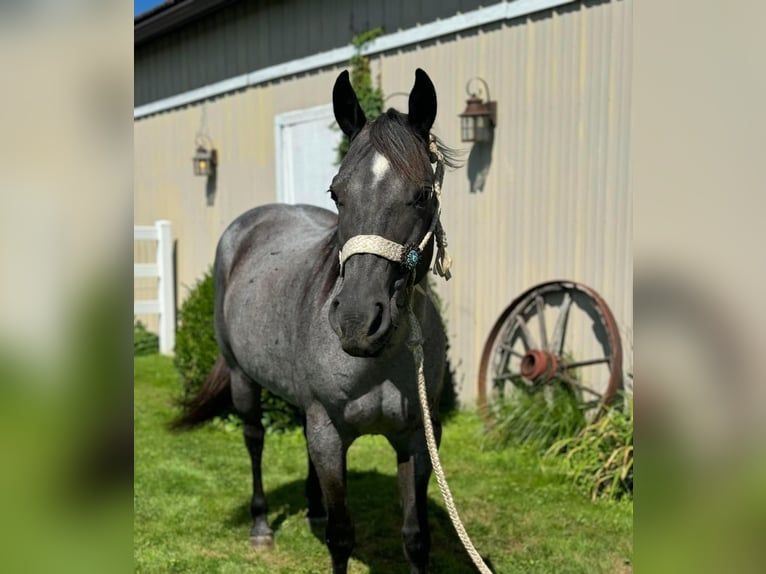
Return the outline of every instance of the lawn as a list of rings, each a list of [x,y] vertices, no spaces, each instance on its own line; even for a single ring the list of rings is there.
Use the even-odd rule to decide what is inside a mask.
[[[136,572],[183,572],[324,573],[330,570],[322,532],[313,532],[306,523],[303,488],[306,466],[305,445],[301,431],[267,435],[263,458],[264,484],[270,508],[269,521],[275,531],[275,547],[268,551],[253,551],[248,543],[250,480],[249,461],[240,434],[220,425],[175,436],[163,428],[174,412],[172,400],[179,387],[171,360],[161,356],[135,358],[135,406],[134,551]],[[541,469],[537,454],[517,447],[500,451],[482,450],[482,424],[475,414],[461,413],[444,426],[441,459],[460,513],[477,549],[490,560],[495,573],[632,573],[632,502],[593,502],[572,488],[555,468]],[[362,437],[349,451],[348,498],[356,529],[356,547],[348,570],[352,573],[388,574],[409,572],[400,547],[400,517],[394,452],[382,437]],[[476,572],[453,531],[433,477],[429,493],[429,512],[433,543],[431,563],[434,574]]]

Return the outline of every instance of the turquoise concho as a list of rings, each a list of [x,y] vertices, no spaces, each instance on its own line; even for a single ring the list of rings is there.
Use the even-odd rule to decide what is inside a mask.
[[[405,251],[404,261],[402,262],[403,266],[410,270],[414,269],[418,264],[420,260],[420,251],[416,248],[412,248]]]

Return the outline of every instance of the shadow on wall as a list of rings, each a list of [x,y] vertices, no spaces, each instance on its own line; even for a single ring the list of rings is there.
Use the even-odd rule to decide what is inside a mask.
[[[208,207],[212,207],[214,205],[217,188],[217,172],[213,171],[211,175],[207,177],[206,182],[206,202]]]
[[[472,147],[468,158],[466,171],[470,187],[470,193],[483,193],[491,164],[494,142],[494,130],[490,130],[490,140],[486,142],[475,142]]]

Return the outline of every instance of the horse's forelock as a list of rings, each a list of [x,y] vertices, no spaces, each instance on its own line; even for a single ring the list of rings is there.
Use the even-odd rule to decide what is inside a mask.
[[[432,173],[428,151],[428,143],[423,141],[408,124],[408,115],[391,108],[368,124],[366,128],[356,136],[346,158],[353,164],[366,156],[372,157],[371,150],[377,151],[386,158],[394,170],[407,180],[418,185],[423,184],[426,174]],[[446,146],[439,139],[435,138],[437,148],[442,154],[446,166],[454,168],[461,166],[460,152]]]
[[[430,163],[428,158],[427,145],[412,129],[408,124],[406,115],[390,108],[388,111],[377,118],[369,126],[369,144],[389,161],[393,169],[405,179],[417,184],[424,184],[424,175],[431,172]]]

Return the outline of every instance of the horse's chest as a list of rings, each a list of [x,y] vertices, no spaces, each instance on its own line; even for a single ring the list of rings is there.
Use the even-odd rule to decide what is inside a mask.
[[[416,397],[411,397],[404,394],[391,381],[387,380],[359,397],[348,401],[343,411],[344,422],[364,433],[374,434],[400,430],[411,425],[417,419],[417,413],[415,401]]]

